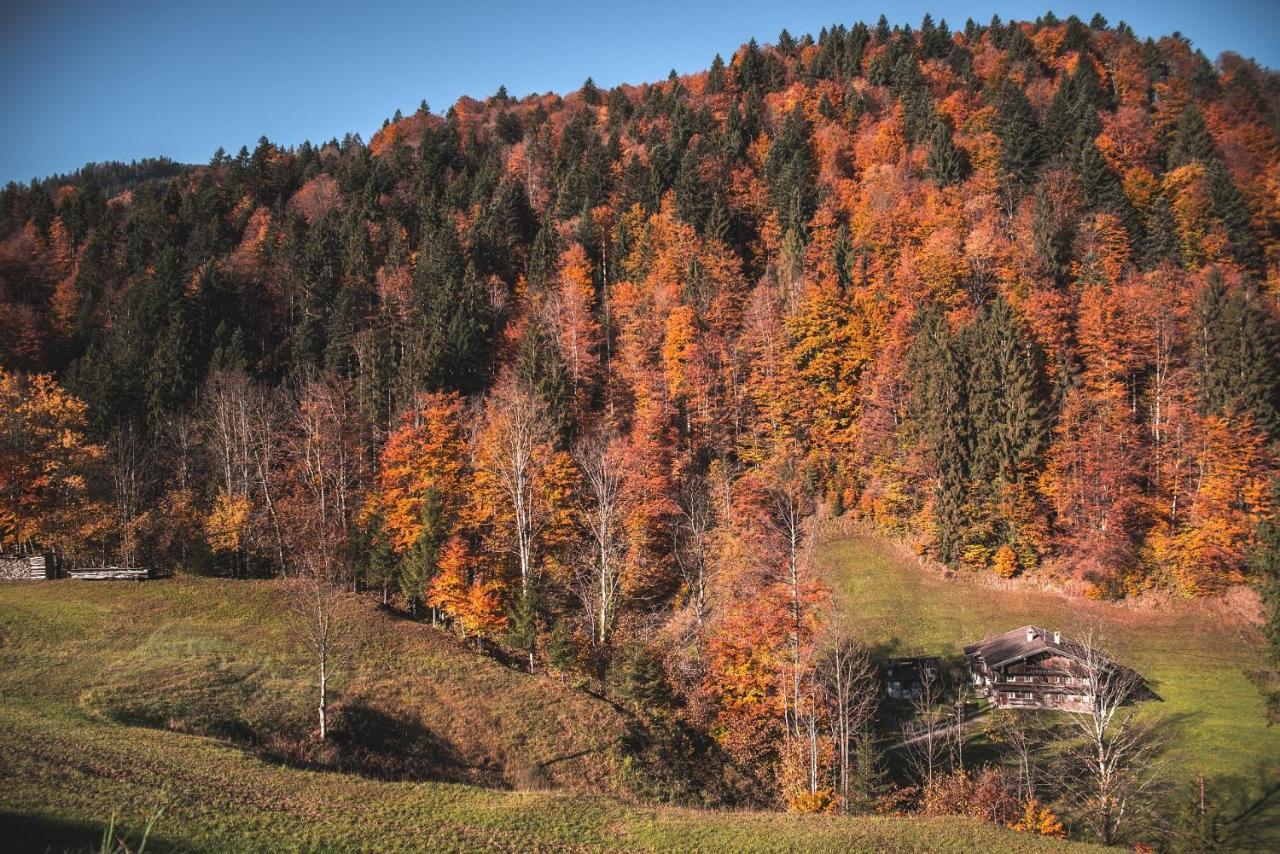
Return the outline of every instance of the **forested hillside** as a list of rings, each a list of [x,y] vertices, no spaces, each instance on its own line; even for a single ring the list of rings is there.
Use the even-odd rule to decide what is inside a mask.
[[[807,810],[870,802],[876,791],[850,791],[859,731],[825,734],[839,662],[819,644],[831,595],[808,555],[814,514],[847,515],[910,540],[919,552],[966,572],[1050,578],[1097,598],[1129,597],[1151,588],[1204,596],[1252,579],[1262,530],[1274,514],[1280,415],[1280,78],[1233,54],[1212,63],[1180,35],[1141,40],[1126,26],[1048,17],[1029,23],[839,26],[714,58],[707,71],[650,84],[516,98],[507,93],[399,115],[372,136],[285,148],[267,141],[186,171],[162,162],[81,174],[0,193],[0,531],[7,547],[53,550],[72,562],[138,564],[231,576],[305,574],[367,591],[509,652],[529,667],[606,674],[644,709],[707,737],[746,778],[768,781],[755,797]]]

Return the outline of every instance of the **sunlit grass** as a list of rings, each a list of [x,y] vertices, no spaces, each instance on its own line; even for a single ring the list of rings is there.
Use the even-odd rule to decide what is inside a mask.
[[[822,548],[820,559],[836,586],[844,616],[866,643],[907,652],[958,656],[963,645],[1029,623],[1069,633],[1095,628],[1117,658],[1141,671],[1162,698],[1148,712],[1170,717],[1181,729],[1171,756],[1187,775],[1248,774],[1261,762],[1280,763],[1280,727],[1267,727],[1260,695],[1247,675],[1261,664],[1259,633],[1240,622],[1225,620],[1211,609],[1189,601],[1158,609],[1067,598],[1057,593],[1029,588],[999,589],[965,577],[946,579],[883,540],[869,536],[838,540]]]
[[[554,850],[899,851],[1056,850],[1064,847],[967,819],[838,818],[642,807],[611,797],[610,746],[620,730],[616,713],[606,704],[561,685],[558,679],[521,674],[471,652],[438,632],[367,609],[360,664],[345,675],[344,690],[382,708],[411,712],[435,735],[454,746],[463,763],[492,762],[492,777],[510,786],[524,763],[585,750],[583,757],[558,764],[536,782],[576,787],[576,791],[513,791],[444,782],[391,782],[341,772],[307,770],[269,761],[220,739],[190,735],[216,719],[264,729],[305,720],[310,702],[307,671],[282,620],[278,586],[269,583],[181,579],[140,585],[62,583],[0,586],[0,838],[6,851],[91,850],[113,818],[115,834],[136,841],[158,809],[164,810],[148,837],[147,851]]]

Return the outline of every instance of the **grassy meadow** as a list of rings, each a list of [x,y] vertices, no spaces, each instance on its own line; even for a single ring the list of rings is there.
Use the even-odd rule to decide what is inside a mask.
[[[111,819],[135,843],[146,821],[161,808],[148,851],[679,850],[784,851],[975,851],[1087,850],[964,819],[844,818],[637,806],[620,791],[616,742],[626,723],[611,705],[549,677],[526,675],[479,655],[438,630],[387,615],[365,599],[351,601],[361,653],[338,680],[342,698],[338,729],[364,733],[352,749],[383,773],[373,776],[364,767],[323,770],[299,768],[289,734],[308,730],[312,705],[308,663],[290,632],[279,585],[272,583],[183,578],[145,583],[60,582],[0,585],[0,838],[6,851],[88,851]]]
[[[1255,628],[1228,616],[1219,603],[1175,602],[1156,607],[1149,604],[1093,602],[1023,585],[996,586],[965,576],[944,577],[891,543],[873,536],[855,536],[831,542],[821,549],[819,559],[832,580],[845,620],[858,638],[885,653],[960,656],[963,645],[1030,623],[1069,635],[1092,628],[1112,655],[1142,673],[1162,699],[1145,712],[1163,715],[1175,723],[1179,735],[1169,757],[1187,776],[1252,775],[1260,764],[1280,768],[1280,727],[1267,728],[1260,694],[1247,675],[1261,665],[1261,637]]]

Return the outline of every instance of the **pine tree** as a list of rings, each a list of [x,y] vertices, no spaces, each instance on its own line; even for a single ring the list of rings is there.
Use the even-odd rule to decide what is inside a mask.
[[[1007,181],[1017,184],[1027,184],[1032,180],[1043,156],[1038,121],[1034,109],[1021,88],[1007,83],[1001,91],[997,106],[996,128],[1001,144],[999,166]]]
[[[1201,114],[1194,104],[1189,104],[1179,116],[1167,154],[1167,165],[1170,170],[1178,168],[1192,161],[1198,161],[1207,164],[1218,159],[1212,138]]]
[[[425,594],[435,573],[440,546],[443,542],[447,533],[445,529],[444,510],[439,493],[433,489],[428,494],[423,504],[421,534],[402,559],[399,575],[400,588],[408,603],[412,614],[417,617],[419,603]]]
[[[1263,691],[1269,722],[1280,721],[1280,521],[1274,518],[1263,521],[1258,530],[1258,546],[1253,556],[1252,567],[1262,599],[1264,623],[1263,629],[1267,644],[1266,650],[1269,672],[1258,677],[1259,688]],[[1280,506],[1280,480],[1272,485],[1276,498],[1275,506]]]
[[[950,333],[944,316],[934,308],[921,317],[911,355],[912,380],[915,391],[913,405],[921,430],[922,438],[937,467],[938,479],[935,489],[935,532],[940,560],[949,563],[957,559],[966,524],[964,509],[967,488],[970,438],[964,363],[960,350]]]
[[[1197,354],[1201,408],[1207,414],[1247,412],[1256,424],[1272,437],[1280,435],[1280,360],[1276,330],[1267,312],[1259,306],[1259,296],[1253,288],[1231,292],[1218,271],[1213,270],[1198,304]]]
[[[939,186],[945,187],[960,183],[968,173],[968,163],[963,151],[955,146],[950,128],[946,121],[939,119],[934,124],[927,156],[927,165],[930,173]]]

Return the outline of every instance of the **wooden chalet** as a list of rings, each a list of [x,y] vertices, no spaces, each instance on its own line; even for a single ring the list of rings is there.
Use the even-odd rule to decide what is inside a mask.
[[[1085,651],[1081,645],[1063,638],[1059,632],[1028,625],[965,647],[964,651],[970,670],[975,693],[981,697],[988,697],[994,707],[1005,709],[1043,709],[1067,711],[1089,711],[1093,702],[1088,671],[1084,665]]]

